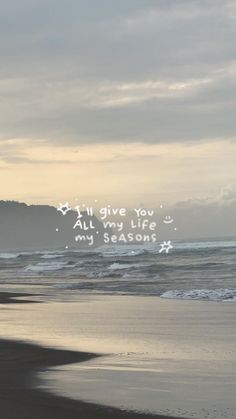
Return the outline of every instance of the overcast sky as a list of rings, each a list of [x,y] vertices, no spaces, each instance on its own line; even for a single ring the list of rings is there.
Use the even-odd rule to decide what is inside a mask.
[[[0,0],[0,144],[0,166],[1,198],[37,203],[55,203],[76,198],[128,205],[144,202],[148,206],[160,202],[172,203],[201,200],[213,202],[234,200],[236,187],[236,125],[235,121],[236,97],[236,2],[232,0],[60,0]]]

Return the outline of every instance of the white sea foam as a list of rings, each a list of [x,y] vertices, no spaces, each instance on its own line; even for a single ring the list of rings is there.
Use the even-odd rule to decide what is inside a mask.
[[[15,253],[17,252],[4,252],[0,253],[0,259],[12,259],[17,258],[21,256],[32,256],[43,255],[40,257],[45,258],[50,258],[59,257],[63,256],[63,253],[60,254],[52,251],[22,251],[22,252]]]
[[[142,246],[144,245],[135,245],[129,244],[131,245],[112,245],[108,246],[104,245],[97,249],[100,253],[101,252],[103,257],[128,256],[134,256],[143,254],[146,250],[150,249],[150,245]]]
[[[120,270],[134,268],[138,268],[147,266],[147,264],[145,263],[129,263],[131,264],[125,263],[116,263],[116,262],[111,265],[110,265],[108,269],[111,270]]]
[[[64,254],[48,253],[46,253],[42,255],[41,258],[44,259],[50,259],[59,258],[64,256]]]
[[[171,290],[166,292],[161,295],[161,298],[174,299],[181,299],[200,300],[223,301],[236,301],[236,289],[225,289],[222,288],[218,289],[203,289],[181,290]]]
[[[29,265],[24,269],[26,273],[27,272],[37,272],[52,271],[56,271],[62,269],[66,267],[69,268],[74,267],[74,265],[69,265],[65,262],[51,262],[49,263],[45,262],[41,262],[43,263],[38,263],[34,265]]]
[[[130,269],[128,268],[133,267],[136,266],[132,264],[118,263],[112,263],[114,264],[110,265],[108,269],[111,270],[115,270]]]
[[[21,254],[19,253],[0,253],[0,259],[12,259],[16,258]]]

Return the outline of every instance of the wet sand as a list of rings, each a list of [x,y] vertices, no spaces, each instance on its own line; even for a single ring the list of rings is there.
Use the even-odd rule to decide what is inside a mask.
[[[36,372],[45,371],[49,368],[54,366],[87,361],[99,356],[95,354],[47,348],[27,343],[5,340],[0,340],[0,408],[1,418],[8,419],[82,419],[117,419],[121,418],[134,419],[150,418],[163,419],[165,416],[123,411],[115,408],[105,407],[99,405],[72,400],[68,398],[55,395],[34,387],[37,381],[35,376]],[[28,298],[19,300],[18,297],[28,297],[28,294],[6,293],[0,293],[0,304],[21,303],[29,302]]]
[[[0,292],[0,304],[11,304],[15,303],[19,304],[22,303],[22,304],[29,303],[37,303],[40,301],[30,300],[29,297],[33,296],[33,294],[23,293]]]

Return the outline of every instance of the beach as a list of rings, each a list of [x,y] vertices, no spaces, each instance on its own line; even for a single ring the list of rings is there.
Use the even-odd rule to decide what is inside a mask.
[[[0,385],[1,391],[0,402],[1,416],[5,419],[24,419],[33,417],[37,419],[43,418],[48,419],[56,418],[60,419],[71,418],[94,418],[122,418],[139,419],[151,417],[149,415],[121,411],[117,409],[103,407],[82,402],[70,400],[69,398],[54,396],[45,392],[34,389],[34,371],[44,370],[52,366],[85,361],[96,355],[44,348],[39,346],[10,341],[0,341],[0,368],[1,372]],[[164,418],[164,416],[154,415],[158,419]]]
[[[234,391],[236,383],[235,377],[236,345],[234,332],[236,308],[235,304],[197,301],[182,301],[161,299],[157,297],[82,295],[73,299],[69,296],[62,301],[55,301],[49,296],[35,293],[34,297],[14,292],[11,305],[11,293],[1,293],[1,307],[0,348],[1,370],[2,408],[8,418],[48,417],[53,418],[76,417],[91,418],[148,417],[152,415],[157,418],[167,417],[211,419],[234,418],[236,410]],[[41,304],[29,303],[28,300],[40,301]]]
[[[151,417],[150,415],[134,413],[108,407],[109,408],[83,402],[75,401],[65,397],[60,397],[34,388],[36,379],[35,372],[46,370],[50,367],[64,364],[84,362],[96,357],[98,355],[95,354],[53,349],[41,347],[37,345],[14,341],[0,340],[0,390],[1,388],[0,403],[1,416],[5,419],[26,419],[30,418],[41,419],[41,418],[50,419],[54,418],[61,419],[69,418],[72,419],[85,418],[90,419],[101,418],[125,418],[130,419]],[[26,294],[12,293],[0,293],[0,304],[7,304],[19,302],[24,303],[28,301],[17,301],[14,297],[26,297]],[[161,414],[151,416],[158,419],[165,418]]]
[[[236,26],[236,0],[215,1],[173,0],[66,1],[0,0],[1,43],[0,92],[1,97],[0,156],[0,419],[236,419],[236,158],[235,113],[236,67],[235,48]]]

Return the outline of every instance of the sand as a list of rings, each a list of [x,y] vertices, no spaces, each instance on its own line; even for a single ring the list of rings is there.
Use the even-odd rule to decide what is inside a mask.
[[[148,415],[148,414],[123,411],[115,408],[105,407],[94,404],[82,402],[64,397],[57,396],[35,387],[37,380],[35,374],[36,372],[45,371],[50,367],[60,365],[87,361],[98,356],[98,355],[90,353],[44,348],[40,346],[22,342],[5,340],[0,340],[0,416],[4,419],[78,419],[92,419],[125,418],[129,419],[154,418],[158,419],[165,418],[161,415]],[[28,302],[30,300],[16,299],[19,297],[28,297],[28,294],[8,293],[0,293],[0,304],[4,304]]]
[[[33,295],[26,293],[20,293],[0,292],[0,304],[6,304],[19,303],[17,304],[23,303],[21,304],[30,303],[37,303],[40,301],[31,300],[28,298],[32,296]],[[35,297],[35,294],[34,295]],[[27,298],[24,298],[25,297]]]

